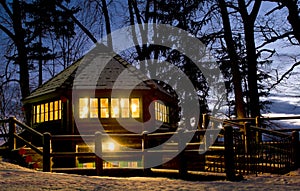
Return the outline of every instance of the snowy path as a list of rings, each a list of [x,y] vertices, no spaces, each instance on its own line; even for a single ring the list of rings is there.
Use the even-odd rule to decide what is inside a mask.
[[[211,190],[209,191],[218,190],[276,190],[300,190],[300,168],[298,171],[294,171],[286,175],[272,175],[268,174],[260,175],[257,177],[253,176],[245,177],[246,180],[237,182],[221,181],[188,181],[176,179],[164,178],[133,177],[125,178],[103,177],[86,176],[65,174],[36,172],[32,170],[20,167],[16,165],[0,161],[0,190],[10,190],[8,191],[17,190],[29,190],[33,191],[40,190],[103,190],[133,190],[137,191],[142,190],[144,191],[149,190],[174,190]]]

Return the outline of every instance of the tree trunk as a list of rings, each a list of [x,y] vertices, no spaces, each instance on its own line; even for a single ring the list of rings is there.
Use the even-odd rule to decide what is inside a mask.
[[[245,36],[247,55],[248,75],[248,81],[249,93],[250,105],[249,103],[250,115],[251,117],[255,117],[260,116],[259,94],[258,91],[258,85],[257,80],[258,82],[258,78],[257,71],[258,73],[257,66],[257,57],[255,44],[253,27],[249,27],[249,25],[245,24],[245,27],[247,27],[245,31]]]
[[[249,96],[250,104],[249,102],[250,115],[251,117],[255,117],[260,116],[260,106],[259,101],[258,86],[257,79],[258,81],[257,68],[257,58],[255,41],[254,32],[254,24],[258,14],[261,4],[261,0],[255,0],[255,1],[250,14],[248,14],[248,8],[246,5],[245,0],[238,0],[239,8],[239,9],[243,22],[245,37],[246,48],[247,56],[246,55],[248,69],[247,73],[247,77],[249,90]]]
[[[287,18],[293,29],[293,32],[294,36],[300,44],[300,21],[299,12],[300,12],[298,8],[297,1],[289,0],[281,0],[282,4],[289,10],[289,14]]]
[[[112,49],[113,47],[113,45],[111,33],[111,29],[110,20],[109,16],[108,9],[107,5],[106,0],[101,0],[102,4],[102,10],[104,15],[106,28],[107,40],[107,45],[109,49]]]
[[[243,92],[241,82],[242,82],[241,78],[241,74],[239,68],[239,58],[236,51],[234,41],[232,35],[231,26],[228,13],[226,4],[224,0],[220,0],[219,3],[219,7],[220,7],[223,24],[224,30],[224,36],[226,43],[227,47],[227,51],[230,59],[233,81],[235,98],[235,102],[236,112],[237,118],[245,118],[245,111],[243,97]]]
[[[27,53],[25,41],[25,32],[23,28],[22,27],[22,20],[21,9],[19,0],[14,0],[12,5],[13,13],[12,19],[13,21],[13,27],[15,34],[14,42],[16,46],[16,48],[18,52],[18,56],[16,62],[19,66],[19,79],[22,99],[30,95],[29,76],[29,70]],[[30,109],[25,109],[25,118],[27,125],[28,123],[29,125],[31,116]]]
[[[28,97],[30,93],[29,80],[29,73],[28,60],[26,47],[25,40],[25,32],[23,28],[22,27],[22,20],[21,9],[19,0],[14,0],[13,3],[13,27],[15,34],[15,40],[14,40],[18,53],[18,57],[16,62],[19,66],[20,83],[20,87],[22,96],[22,98]]]

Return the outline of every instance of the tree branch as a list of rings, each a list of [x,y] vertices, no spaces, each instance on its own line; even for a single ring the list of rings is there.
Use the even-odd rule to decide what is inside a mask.
[[[5,33],[14,41],[15,41],[15,35],[5,27],[1,24],[0,25],[0,30],[1,30]]]
[[[257,46],[257,49],[261,48],[268,44],[275,42],[278,40],[288,37],[294,33],[290,31],[291,32],[287,32],[281,35],[276,36],[268,39],[266,39],[266,41],[261,44],[262,45]]]
[[[270,90],[272,89],[282,81],[283,81],[285,77],[286,79],[290,78],[288,76],[294,69],[296,67],[300,65],[300,62],[297,62],[293,64],[291,68],[287,71],[279,78],[275,84],[271,85],[272,86],[268,89]]]
[[[70,17],[71,17],[75,24],[77,24],[84,33],[95,43],[97,43],[97,40],[92,34],[78,19],[71,13],[70,13]],[[56,5],[62,9],[67,12],[71,12],[69,9],[61,4],[57,3]]]

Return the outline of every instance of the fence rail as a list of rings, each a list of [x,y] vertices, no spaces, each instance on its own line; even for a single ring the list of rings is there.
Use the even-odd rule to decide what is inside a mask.
[[[299,164],[300,158],[299,131],[294,130],[290,133],[266,130],[252,124],[258,125],[262,120],[268,120],[265,118],[255,118],[239,120],[222,120],[204,115],[202,129],[190,131],[177,130],[176,132],[157,133],[149,134],[146,131],[141,134],[107,134],[103,132],[97,132],[93,135],[52,135],[49,133],[42,134],[13,118],[6,120],[0,120],[0,123],[9,123],[9,133],[2,136],[9,136],[8,143],[10,150],[16,149],[16,142],[21,141],[43,157],[43,171],[51,172],[56,169],[52,167],[54,159],[75,157],[91,158],[95,163],[95,171],[97,175],[102,175],[104,171],[104,159],[110,160],[129,159],[127,160],[139,159],[142,163],[142,167],[147,173],[147,159],[155,156],[161,159],[163,165],[156,168],[166,168],[177,169],[180,174],[184,176],[190,171],[207,171],[220,173],[225,173],[228,179],[234,179],[237,174],[243,175],[251,173],[266,172],[281,173],[300,166]],[[71,142],[73,146],[78,142],[83,142],[83,139],[88,141],[94,146],[92,150],[80,151],[72,149],[65,151],[54,148],[55,144],[65,142]],[[104,149],[103,141],[109,137],[110,139],[127,140],[136,140],[129,144],[129,141],[123,141],[123,146],[133,148],[136,150],[121,150],[112,152]],[[17,127],[19,127],[41,140],[42,145],[41,149],[15,132]],[[173,138],[162,147],[156,150],[146,150],[167,141],[171,137]],[[176,158],[165,163],[163,161],[174,153],[180,154]],[[188,142],[181,141],[184,136],[192,136],[191,140]],[[277,117],[273,120],[286,119],[286,117],[282,118]],[[220,125],[224,126],[220,129]]]

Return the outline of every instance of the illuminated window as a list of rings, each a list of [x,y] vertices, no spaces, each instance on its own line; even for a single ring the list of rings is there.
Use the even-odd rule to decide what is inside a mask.
[[[131,98],[131,114],[132,118],[139,118],[140,116],[140,103],[139,98]]]
[[[50,102],[49,105],[49,120],[52,121],[53,119],[53,113],[54,115],[53,108],[53,102]]]
[[[159,121],[166,122],[166,123],[169,122],[169,108],[163,104],[159,103],[160,102],[155,102],[155,119]]]
[[[129,106],[129,98],[122,98],[120,99],[121,109],[121,117],[124,118],[128,118],[130,117]]]
[[[141,114],[140,113],[140,99],[138,98],[110,98],[112,99],[106,98],[80,98],[79,101],[79,118],[83,119],[86,118],[97,118],[99,115],[99,108],[100,110],[100,118],[131,118],[129,117],[135,118],[139,118]]]
[[[79,98],[79,118],[83,119],[86,118],[98,118],[98,98]]]
[[[108,98],[100,98],[100,117],[103,118],[109,118],[109,102]]]
[[[54,120],[58,120],[61,119],[62,112],[61,101],[59,100],[57,101],[40,104],[33,106],[33,118],[32,118],[34,123],[40,123]]]
[[[90,98],[90,118],[98,118],[98,98]]]
[[[40,121],[40,105],[37,105],[36,109],[37,107],[36,114],[36,122],[39,123]]]
[[[112,98],[111,101],[111,108],[110,106],[111,110],[111,117],[114,118],[119,118],[120,115],[119,114],[120,109],[119,106],[119,99],[117,98]]]
[[[41,107],[40,116],[40,122],[44,122],[44,113],[45,115],[44,111],[45,113],[44,108],[44,104],[41,104],[40,109]]]
[[[89,99],[87,98],[80,98],[79,101],[79,118],[88,118],[89,109],[89,105],[88,102],[89,104]]]
[[[56,120],[60,119],[61,113],[61,101],[59,100],[60,101],[55,101],[54,104],[54,120]]]
[[[44,107],[45,111],[45,121],[48,121],[49,120],[48,115],[49,117],[48,104],[47,102]]]

